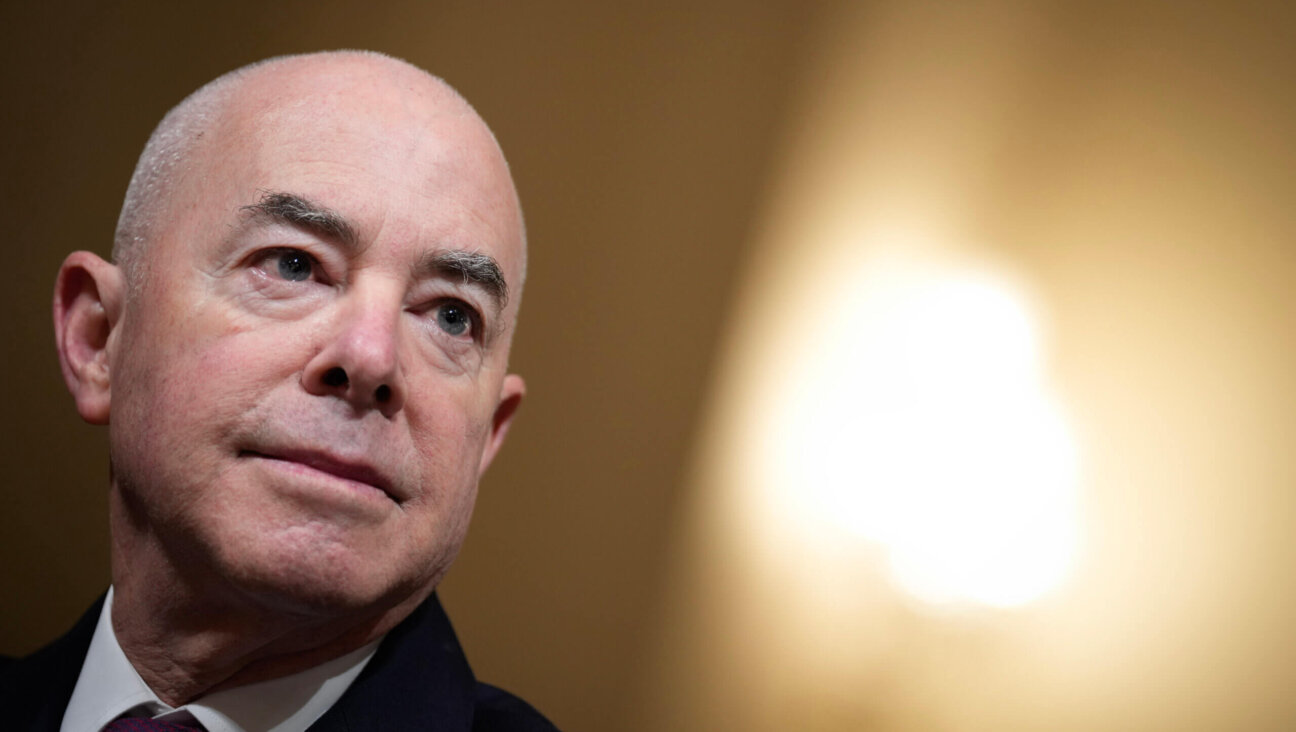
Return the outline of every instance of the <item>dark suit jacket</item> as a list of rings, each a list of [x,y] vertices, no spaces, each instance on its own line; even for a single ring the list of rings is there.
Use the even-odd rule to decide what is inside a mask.
[[[556,728],[526,702],[490,685],[477,682],[435,593],[385,637],[372,659],[342,697],[309,729],[313,732],[342,732],[422,730],[443,730],[461,732],[556,732]],[[89,646],[104,601],[101,597],[67,634],[25,659],[0,659],[0,726],[6,729],[57,732]]]

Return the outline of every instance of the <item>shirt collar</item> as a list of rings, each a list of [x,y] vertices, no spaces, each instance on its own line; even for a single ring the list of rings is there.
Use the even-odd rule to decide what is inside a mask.
[[[293,675],[214,692],[179,708],[196,718],[210,732],[244,732],[249,729],[270,732],[302,732],[339,699],[374,654],[379,640],[347,654]],[[171,716],[176,710],[162,702],[141,678],[124,654],[115,636],[111,621],[113,591],[110,587],[79,676],[63,718],[61,732],[97,731],[117,717],[142,705],[154,716]]]

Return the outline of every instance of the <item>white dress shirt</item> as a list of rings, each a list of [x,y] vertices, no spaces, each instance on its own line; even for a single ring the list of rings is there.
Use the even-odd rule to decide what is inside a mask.
[[[98,732],[107,724],[128,711],[137,710],[133,716],[147,716],[179,723],[194,718],[210,732],[302,732],[336,702],[363,669],[377,648],[377,641],[337,658],[293,675],[214,692],[176,709],[161,701],[142,679],[122,651],[111,625],[113,591],[110,587],[78,679],[62,721],[61,732]]]

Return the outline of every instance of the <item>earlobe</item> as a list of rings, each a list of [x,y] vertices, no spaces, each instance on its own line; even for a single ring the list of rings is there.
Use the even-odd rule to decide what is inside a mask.
[[[484,474],[503,443],[512,420],[525,394],[525,384],[522,378],[515,374],[507,374],[501,385],[500,397],[492,419],[491,431],[481,459],[478,476]]]
[[[92,424],[107,424],[109,420],[110,392],[110,337],[121,316],[122,278],[120,269],[90,252],[78,251],[68,256],[60,268],[56,282],[53,307],[56,344],[64,379],[83,419]]]

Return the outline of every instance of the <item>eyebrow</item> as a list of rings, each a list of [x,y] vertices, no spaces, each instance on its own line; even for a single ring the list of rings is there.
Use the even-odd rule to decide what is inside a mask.
[[[418,266],[418,273],[435,273],[444,276],[460,278],[464,284],[471,284],[482,288],[495,302],[497,309],[502,309],[508,300],[508,286],[500,266],[494,258],[481,252],[458,249],[442,249],[426,254]]]
[[[279,221],[327,236],[354,248],[358,241],[355,229],[343,216],[328,208],[314,203],[299,195],[283,192],[263,191],[261,198],[255,203],[244,206],[240,209],[256,216]]]
[[[256,216],[278,221],[332,238],[353,249],[357,247],[359,239],[355,228],[339,213],[297,194],[275,191],[262,191],[262,196],[256,203],[243,206],[242,210]],[[508,300],[508,286],[500,266],[494,258],[481,252],[458,249],[442,249],[425,254],[416,268],[416,274],[423,276],[432,274],[460,279],[463,283],[478,286],[490,296],[498,310],[502,310]]]

